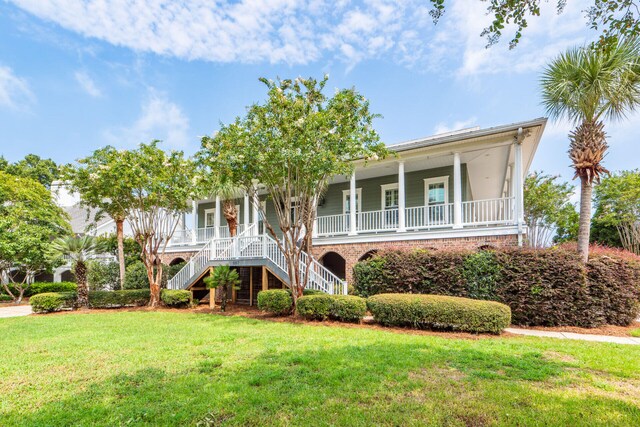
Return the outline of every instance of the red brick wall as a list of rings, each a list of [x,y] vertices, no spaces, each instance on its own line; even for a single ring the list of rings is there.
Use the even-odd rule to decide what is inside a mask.
[[[320,260],[327,252],[336,252],[344,258],[346,266],[345,271],[348,284],[352,281],[352,271],[353,267],[359,260],[364,255],[371,251],[390,250],[394,249],[407,250],[415,249],[419,248],[424,249],[446,249],[453,250],[476,249],[486,245],[497,247],[504,247],[517,246],[517,235],[503,235],[501,236],[453,238],[421,240],[412,240],[384,242],[348,243],[344,244],[320,245],[314,245],[313,250],[313,256]]]
[[[183,252],[174,252],[166,253],[160,257],[163,263],[168,265],[173,261],[178,258],[181,258],[187,261],[194,255],[198,252],[196,251],[185,251]]]

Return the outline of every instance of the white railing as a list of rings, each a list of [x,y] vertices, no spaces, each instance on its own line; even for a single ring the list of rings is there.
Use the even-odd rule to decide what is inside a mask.
[[[461,209],[462,225],[465,227],[512,224],[514,220],[514,212],[515,202],[513,198],[492,199],[462,202]],[[454,203],[405,208],[405,229],[410,230],[425,230],[450,227],[454,226]],[[363,233],[374,233],[398,230],[398,209],[361,212],[357,213],[356,217],[357,231]],[[315,231],[318,237],[322,237],[348,234],[350,230],[350,218],[348,214],[321,216],[317,218],[317,227]]]
[[[514,219],[515,198],[500,198],[498,199],[492,199],[462,202],[462,219],[463,225],[489,225],[508,224],[513,223]]]
[[[405,223],[407,229],[428,229],[442,227],[447,227],[453,225],[453,204],[449,203],[448,204],[444,204],[406,208],[405,211]]]
[[[195,230],[188,229],[184,230],[177,230],[175,231],[169,244],[170,246],[174,245],[199,244],[205,243],[217,237],[220,238],[226,238],[230,237],[229,226],[219,226],[217,235],[216,237],[215,227],[199,228]],[[237,235],[243,234],[247,227],[243,224],[238,224],[236,231]]]
[[[240,259],[266,259],[272,262],[280,270],[284,278],[289,278],[286,258],[279,248],[275,240],[265,234],[253,236],[250,227],[245,234],[232,238],[213,239],[188,262],[168,283],[168,289],[181,289],[196,275],[201,273],[210,261],[228,261]],[[303,281],[308,273],[307,288],[320,290],[332,294],[347,294],[347,284],[313,258],[309,259],[309,255],[302,251],[299,267],[300,276]]]

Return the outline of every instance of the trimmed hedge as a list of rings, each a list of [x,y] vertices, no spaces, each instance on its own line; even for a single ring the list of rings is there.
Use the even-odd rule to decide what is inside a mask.
[[[105,291],[93,291],[89,292],[89,306],[92,308],[114,308],[136,306],[145,306],[149,301],[150,297],[150,293],[149,289],[137,289],[135,290]]]
[[[309,320],[324,320],[328,318],[333,304],[333,297],[327,293],[323,295],[312,295],[300,297],[297,301],[296,310],[299,315]]]
[[[185,307],[191,305],[192,299],[192,295],[191,291],[185,290],[172,290],[164,289],[161,293],[161,299],[164,304],[171,307]]]
[[[354,293],[364,297],[384,293],[402,293],[446,295],[502,302],[510,307],[514,324],[522,325],[595,327],[606,323],[626,326],[638,316],[640,296],[640,262],[599,251],[584,265],[576,252],[555,248],[542,250],[514,249],[475,252],[467,251],[389,251],[357,264],[354,269]]]
[[[11,301],[12,301],[12,299],[9,295],[1,294],[0,295],[0,302]]]
[[[498,334],[511,323],[511,311],[509,307],[501,303],[463,298],[437,295],[381,294],[368,298],[367,307],[377,322],[386,326],[408,326],[423,329],[442,329],[477,333],[484,332]]]
[[[43,293],[35,295],[30,298],[29,302],[32,308],[35,313],[45,313],[59,311],[66,308],[72,308],[75,303],[77,296],[75,292],[59,292],[57,293],[52,292],[48,293]]]
[[[27,293],[27,296],[37,295],[42,293],[63,292],[77,292],[77,284],[72,282],[34,282],[31,286]]]
[[[300,297],[298,300],[296,310],[299,315],[309,320],[324,320],[329,318],[345,322],[358,322],[363,318],[366,313],[366,303],[365,299],[355,296],[334,295],[324,294],[318,294]]]
[[[277,315],[285,315],[290,313],[292,309],[293,301],[291,294],[289,291],[282,289],[277,289],[273,290],[268,290],[260,291],[257,296],[258,309]]]

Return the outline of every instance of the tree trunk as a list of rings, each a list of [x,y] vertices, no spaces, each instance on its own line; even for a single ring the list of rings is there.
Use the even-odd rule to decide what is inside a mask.
[[[592,193],[593,187],[586,176],[580,176],[581,184],[580,215],[579,221],[578,242],[577,244],[578,248],[578,252],[585,264],[588,260],[591,217]]]
[[[229,227],[229,231],[230,237],[235,237],[237,233],[238,220],[237,219],[238,213],[236,209],[234,200],[223,200],[223,215],[225,218]]]
[[[87,269],[86,264],[82,261],[77,261],[75,268],[76,280],[78,289],[77,292],[77,303],[78,307],[83,308],[88,308],[89,306],[88,292],[87,281]]]
[[[150,297],[149,306],[154,308],[158,306],[160,302],[161,286],[157,283],[153,283],[151,284],[150,285]]]
[[[116,220],[117,245],[120,279],[120,289],[124,289],[125,271],[124,246],[123,226],[124,220]]]
[[[16,300],[15,299],[15,304],[18,305],[22,302],[24,296],[25,290],[24,288],[21,288],[19,292],[19,294]]]

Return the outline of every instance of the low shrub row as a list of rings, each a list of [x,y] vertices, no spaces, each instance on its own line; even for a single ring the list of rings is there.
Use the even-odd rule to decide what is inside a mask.
[[[380,294],[367,298],[367,306],[377,323],[387,326],[407,326],[422,329],[449,330],[478,333],[491,333],[498,334],[511,324],[511,311],[509,307],[501,303],[456,297],[436,295],[402,294]]]
[[[511,307],[513,323],[523,325],[558,326],[563,325],[593,327],[605,324],[627,325],[638,316],[640,296],[640,259],[619,257],[614,253],[599,252],[593,255],[585,265],[574,251],[553,248],[542,250],[512,249],[473,252],[467,251],[388,251],[356,265],[354,269],[354,294],[364,297],[385,293],[434,294],[498,301]]]
[[[355,296],[339,295],[317,294],[302,297],[298,299],[296,309],[298,314],[307,319],[312,320],[319,320],[332,319],[345,322],[358,322],[364,317],[367,309],[365,299]]]
[[[137,289],[133,290],[107,291],[89,291],[89,304],[91,308],[100,308],[98,309],[142,306],[146,305],[149,301],[150,295],[149,289]],[[77,296],[76,292],[51,292],[34,295],[29,301],[34,312],[39,313],[53,312],[73,308],[76,302]],[[161,298],[164,304],[174,307],[182,307],[190,305],[191,301],[191,292],[186,290],[168,290],[164,289],[161,294]]]
[[[30,297],[37,294],[53,292],[77,292],[77,284],[70,282],[33,282],[29,287],[24,294],[25,297]],[[15,295],[20,294],[13,285],[9,284],[8,286],[11,291]],[[2,287],[0,285],[0,291],[2,291]]]

